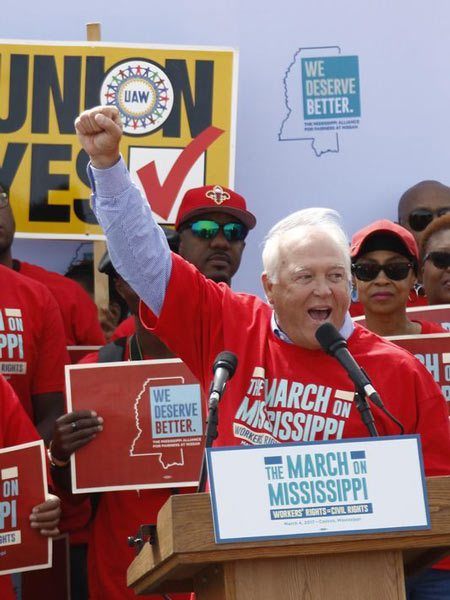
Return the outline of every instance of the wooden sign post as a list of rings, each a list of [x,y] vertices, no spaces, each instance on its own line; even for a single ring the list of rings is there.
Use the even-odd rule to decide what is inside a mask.
[[[101,317],[101,309],[109,307],[109,283],[107,275],[99,272],[97,267],[106,250],[106,243],[103,241],[93,241],[93,258],[94,280],[94,297],[99,313],[99,317]],[[100,23],[86,23],[87,37],[87,41],[101,41],[101,28]]]

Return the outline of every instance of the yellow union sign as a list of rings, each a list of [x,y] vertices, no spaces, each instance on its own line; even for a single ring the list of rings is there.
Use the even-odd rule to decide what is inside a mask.
[[[233,186],[236,106],[237,54],[231,49],[209,48],[126,46],[91,43],[68,45],[44,43],[9,43],[4,41],[0,43],[0,184],[9,190],[19,237],[98,239],[104,238],[89,205],[90,189],[86,169],[88,159],[78,142],[74,129],[74,120],[81,111],[99,104],[114,105],[119,109],[124,125],[124,133],[121,150],[135,182],[150,200],[157,220],[162,223],[174,223],[182,195],[189,188],[209,184]]]

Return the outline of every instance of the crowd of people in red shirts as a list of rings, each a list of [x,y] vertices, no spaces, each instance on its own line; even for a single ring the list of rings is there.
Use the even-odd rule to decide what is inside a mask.
[[[116,271],[106,255],[102,268],[111,278],[118,292],[128,305],[129,315],[112,335],[109,321],[106,337],[99,320],[97,307],[88,293],[75,281],[34,264],[13,259],[12,249],[15,227],[9,192],[0,186],[0,375],[1,413],[0,447],[9,447],[41,437],[49,448],[49,459],[54,479],[47,502],[37,512],[38,525],[43,535],[52,535],[64,530],[72,535],[72,600],[122,599],[135,597],[126,586],[125,573],[134,553],[126,547],[126,536],[136,532],[141,523],[154,519],[159,509],[171,493],[168,489],[137,492],[109,492],[96,499],[94,511],[90,498],[75,499],[63,487],[70,487],[68,464],[70,456],[80,445],[80,434],[86,443],[102,430],[102,417],[65,411],[64,366],[70,362],[66,346],[114,346],[117,361],[173,357],[173,352],[145,326],[145,310],[139,314],[139,297]],[[398,224],[384,219],[371,224],[355,233],[351,242],[353,292],[350,312],[353,316],[364,315],[366,328],[381,336],[443,332],[442,325],[414,318],[407,307],[450,303],[450,188],[436,181],[424,181],[407,190],[399,202]],[[165,232],[172,250],[191,263],[208,279],[228,287],[239,266],[247,235],[257,222],[240,194],[219,186],[206,186],[188,191],[181,204],[175,228]],[[0,596],[8,600],[15,598],[10,578],[4,575],[0,580]],[[82,362],[97,362],[101,360],[98,351],[85,357]],[[450,561],[443,561],[436,569],[444,571],[450,568]],[[190,594],[175,594],[170,598],[188,600]],[[216,201],[222,194],[228,202]],[[107,547],[114,547],[114,552],[104,552]],[[57,496],[62,496],[61,508]]]

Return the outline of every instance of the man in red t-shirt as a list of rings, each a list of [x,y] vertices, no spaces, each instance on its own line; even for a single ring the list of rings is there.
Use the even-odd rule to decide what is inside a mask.
[[[14,389],[27,413],[46,442],[52,438],[54,422],[64,411],[64,365],[69,362],[60,312],[56,302],[49,290],[43,285],[0,265],[0,362],[0,371],[8,380]]]
[[[102,345],[106,341],[97,316],[97,308],[94,302],[78,283],[59,274],[47,270],[39,266],[13,259],[11,249],[14,238],[15,224],[7,190],[0,183],[0,264],[5,266],[45,285],[53,295],[59,307],[62,317],[66,341],[66,345]]]
[[[185,194],[179,208],[175,225],[175,231],[164,227],[170,248],[196,267],[208,279],[231,286],[232,278],[239,268],[245,244],[245,238],[249,230],[256,226],[256,218],[247,209],[245,199],[234,191],[217,185],[189,189]],[[132,335],[134,328],[134,321],[132,316],[119,325],[110,338],[112,342],[122,336]]]
[[[368,374],[389,411],[402,422],[406,433],[420,433],[426,475],[448,475],[450,471],[450,436],[446,403],[431,375],[411,354],[357,325],[353,326],[349,313],[351,272],[348,243],[336,212],[325,209],[307,209],[290,215],[275,225],[267,236],[263,254],[264,271],[262,277],[267,303],[254,296],[233,293],[227,286],[209,281],[183,259],[169,252],[156,230],[148,204],[131,181],[118,150],[122,129],[118,111],[113,107],[97,107],[81,114],[76,123],[79,140],[91,159],[89,171],[93,184],[93,208],[106,236],[114,265],[141,298],[141,320],[185,361],[207,390],[210,380],[211,366],[218,353],[225,349],[236,353],[240,364],[227,386],[227,401],[220,404],[218,445],[226,446],[365,437],[367,433],[354,402],[354,387],[343,368],[321,349],[315,332],[325,321],[334,325],[347,340],[349,350]],[[372,408],[379,435],[398,435],[398,428],[377,405]],[[450,596],[450,579],[448,575],[439,587],[448,591]],[[431,598],[431,592],[420,597]]]
[[[172,492],[169,488],[152,490],[110,492],[101,494],[90,529],[88,543],[88,580],[91,600],[101,600],[107,596],[109,600],[122,600],[134,598],[134,592],[126,587],[126,571],[134,556],[133,550],[125,546],[127,536],[136,533],[141,523],[156,522],[157,513]],[[246,209],[245,200],[234,192],[216,186],[213,195],[213,185],[188,191],[183,200],[177,221],[181,231],[181,248],[186,256],[190,257],[196,266],[211,278],[229,284],[239,265],[245,242],[241,239],[228,239],[230,228],[223,230],[226,225],[234,226],[238,215],[253,228],[256,220]],[[100,351],[118,349],[120,358],[105,360],[136,360],[151,358],[169,358],[175,356],[160,340],[143,326],[139,318],[139,297],[115,271],[107,254],[100,263],[101,270],[113,278],[118,292],[125,300],[132,315],[126,322],[128,326],[127,338],[121,338],[122,344],[111,344]],[[58,419],[52,444],[52,452],[61,465],[61,470],[53,475],[67,484],[67,474],[61,471],[72,452],[94,438],[102,429],[102,418],[82,411],[74,411]],[[222,227],[210,239],[195,235],[187,224],[201,221],[205,227],[210,226],[208,218],[220,222]],[[222,209],[218,209],[214,202],[215,194],[228,194],[232,202]],[[178,248],[178,240],[174,239],[172,230],[165,229],[165,233],[173,251]],[[99,352],[84,356],[80,363],[94,363],[99,361]],[[189,600],[191,594],[170,594],[173,600]],[[113,547],[121,550],[112,554],[106,550]],[[196,491],[185,487],[184,492]],[[150,598],[160,599],[159,595]]]
[[[0,448],[6,448],[37,440],[41,438],[26,414],[13,390],[0,374]],[[53,537],[59,534],[60,502],[58,497],[48,494],[47,500],[34,508],[30,518],[33,527],[37,527],[42,535]],[[0,576],[0,600],[15,600],[13,589],[10,576]]]

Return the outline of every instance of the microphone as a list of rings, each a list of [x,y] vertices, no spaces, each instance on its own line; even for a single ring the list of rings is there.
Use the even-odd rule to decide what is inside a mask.
[[[385,409],[384,405],[365,372],[357,363],[347,348],[347,342],[334,326],[327,321],[316,330],[316,338],[324,351],[338,360],[338,361],[346,371],[352,381],[355,384],[356,390],[362,390],[372,402],[381,409]]]
[[[209,411],[206,425],[205,438],[205,448],[210,448],[218,435],[217,431],[218,421],[218,404],[224,393],[227,382],[234,374],[237,366],[238,359],[234,353],[228,351],[224,351],[218,354],[213,364],[213,380],[210,387],[208,407]],[[197,490],[199,493],[204,492],[206,484],[207,475],[206,452],[203,457]]]
[[[238,363],[237,356],[233,353],[228,351],[224,351],[219,353],[214,362],[213,367],[213,381],[212,381],[209,393],[209,406],[218,404],[222,397],[226,387],[227,382],[234,374]]]

